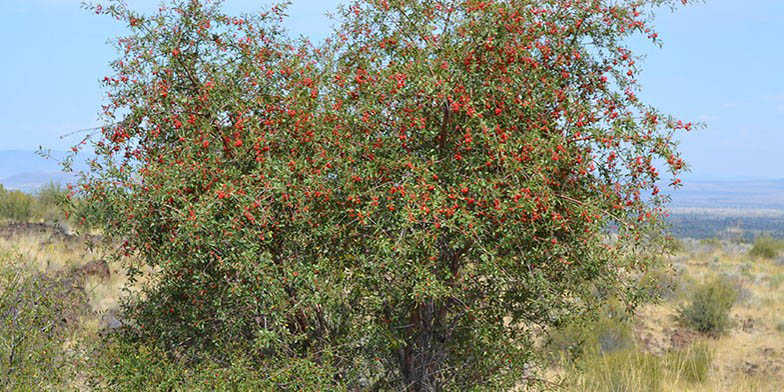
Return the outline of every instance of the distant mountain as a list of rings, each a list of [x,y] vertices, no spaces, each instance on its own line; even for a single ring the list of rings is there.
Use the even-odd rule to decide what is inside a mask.
[[[47,159],[40,156],[34,151],[24,150],[0,150],[0,183],[7,189],[15,189],[27,192],[33,192],[42,186],[52,182],[64,184],[75,179],[75,173],[63,173],[58,162],[64,159],[68,154],[63,151],[51,151],[52,158]],[[86,169],[86,165],[82,162],[74,165],[74,171]]]
[[[687,181],[682,188],[671,192],[672,196],[671,208],[708,208],[737,209],[769,209],[784,210],[784,178],[775,180],[712,181]]]

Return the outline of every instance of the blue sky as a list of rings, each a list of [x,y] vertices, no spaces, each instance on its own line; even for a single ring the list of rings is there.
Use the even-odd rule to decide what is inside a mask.
[[[784,55],[780,25],[784,25],[784,0],[709,0],[705,3],[688,6],[672,13],[667,9],[660,9],[656,27],[665,44],[662,50],[641,41],[633,45],[647,55],[640,80],[643,85],[642,99],[685,120],[707,122],[707,128],[682,136],[682,150],[693,171],[687,178],[696,180],[784,178]],[[100,17],[80,9],[80,0],[0,0],[0,47],[4,60],[0,62],[0,150],[15,149],[34,150],[40,145],[55,149],[65,149],[78,140],[58,138],[69,131],[95,126],[102,95],[98,81],[109,72],[108,63],[115,55],[106,40],[124,33],[122,26],[106,17]],[[320,39],[328,34],[330,22],[324,14],[335,7],[339,0],[294,0],[288,24],[291,31]],[[230,12],[251,11],[268,2],[263,0],[225,0]],[[151,10],[159,1],[128,0],[134,7]]]

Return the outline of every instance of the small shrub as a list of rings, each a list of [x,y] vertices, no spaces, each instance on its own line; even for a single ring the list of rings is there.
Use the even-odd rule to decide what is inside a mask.
[[[67,192],[59,183],[52,182],[40,188],[35,195],[38,207],[37,208],[37,217],[46,221],[58,221],[63,220],[63,214],[61,206],[66,198]]]
[[[732,323],[728,314],[738,297],[738,293],[733,283],[723,276],[695,288],[691,295],[690,302],[686,306],[679,308],[677,319],[684,325],[706,334],[719,335],[728,329]]]
[[[674,254],[675,253],[681,252],[685,250],[685,245],[683,241],[677,238],[669,238],[665,243],[665,250],[669,252]]]
[[[721,247],[722,245],[721,241],[717,238],[715,237],[711,237],[713,238],[706,238],[699,240],[699,244],[701,245],[715,247]]]
[[[28,390],[71,389],[65,388],[76,373],[78,361],[64,344],[71,335],[62,324],[62,315],[67,303],[67,296],[62,285],[45,277],[33,273],[33,269],[20,258],[0,253],[0,390]]]
[[[784,333],[784,320],[779,320],[777,324],[776,325],[776,330],[780,332]]]
[[[713,352],[707,344],[703,342],[692,345],[686,349],[679,350],[669,353],[666,359],[667,366],[674,378],[683,379],[691,383],[701,383],[707,381],[713,358]]]
[[[89,370],[92,387],[97,390],[138,391],[264,391],[281,390],[314,391],[341,391],[347,389],[336,381],[330,367],[323,362],[328,361],[328,355],[323,355],[319,358],[289,358],[278,361],[248,361],[240,352],[225,361],[206,360],[192,363],[174,358],[162,350],[120,335],[109,336],[106,342],[93,353],[94,363]]]
[[[634,347],[634,339],[631,327],[624,317],[624,313],[618,311],[611,305],[609,310],[605,311],[599,319],[585,322],[575,322],[560,330],[555,331],[549,335],[548,348],[552,359],[559,359],[573,361],[587,354],[605,354],[627,349]]]
[[[668,300],[674,297],[677,291],[681,286],[679,277],[677,272],[670,270],[656,269],[647,272],[640,280],[640,286],[646,290],[649,298]]]
[[[0,186],[0,219],[6,219],[14,221],[28,221],[33,217],[35,208],[35,198],[23,192],[14,190],[7,190]]]
[[[749,253],[750,256],[755,258],[772,259],[776,258],[778,253],[784,246],[781,241],[776,240],[771,237],[758,237],[754,242],[752,248]]]

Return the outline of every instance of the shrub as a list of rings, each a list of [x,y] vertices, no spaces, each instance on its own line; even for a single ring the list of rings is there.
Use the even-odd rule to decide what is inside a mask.
[[[704,246],[717,247],[722,247],[722,241],[715,237],[710,237],[712,238],[704,238],[699,240],[699,244]]]
[[[682,252],[687,248],[684,243],[680,238],[671,237],[666,240],[665,244],[665,248],[668,252],[673,254],[677,253]]]
[[[97,390],[134,391],[289,391],[340,391],[346,389],[335,377],[334,369],[330,369],[323,356],[318,362],[313,358],[298,358],[278,359],[286,363],[267,367],[268,363],[245,360],[242,353],[233,353],[227,364],[208,360],[197,363],[174,359],[167,353],[154,346],[148,345],[117,335],[108,338],[92,355],[92,361],[89,372],[91,386]]]
[[[659,299],[668,300],[674,297],[680,288],[682,280],[679,273],[671,269],[656,268],[645,273],[640,280],[640,286],[648,292],[648,296],[653,299]]]
[[[37,190],[35,195],[37,207],[36,215],[37,217],[46,221],[64,221],[63,210],[63,204],[66,198],[68,192],[58,183],[51,182]]]
[[[60,389],[68,385],[79,368],[77,359],[66,345],[70,333],[62,323],[62,314],[69,305],[68,294],[60,283],[34,273],[34,269],[20,258],[5,254],[0,254],[0,390],[41,390]]]
[[[335,36],[320,46],[286,37],[280,23],[285,6],[239,18],[223,15],[219,3],[179,0],[151,15],[137,14],[122,1],[91,9],[127,23],[130,35],[118,40],[119,58],[112,63],[114,74],[103,79],[110,102],[102,112],[107,124],[94,139],[95,165],[80,181],[78,196],[102,213],[91,220],[99,224],[107,244],[120,244],[116,257],[130,256],[156,273],[127,309],[141,340],[190,360],[223,363],[238,349],[256,360],[312,357],[339,350],[336,377],[358,386],[378,384],[387,389],[438,390],[510,389],[530,366],[533,347],[532,325],[554,326],[596,307],[595,291],[637,304],[636,291],[626,289],[626,279],[647,267],[662,248],[664,225],[657,162],[664,162],[674,185],[684,166],[673,135],[692,128],[636,99],[635,57],[624,43],[637,32],[656,37],[642,27],[654,6],[678,1],[598,0],[591,5],[545,1],[458,2],[362,0],[340,10]],[[607,227],[615,227],[612,241],[607,241]]]
[[[677,318],[684,325],[706,334],[719,335],[732,325],[728,314],[737,299],[738,293],[733,283],[726,278],[720,277],[695,288],[687,305],[679,308]]]
[[[552,331],[548,336],[546,348],[552,360],[562,360],[573,361],[587,354],[603,354],[633,348],[635,343],[632,329],[623,311],[619,311],[619,304],[611,302],[597,320],[577,320],[560,329]]]
[[[770,259],[774,259],[782,248],[784,248],[784,244],[782,241],[774,239],[771,237],[757,237],[754,242],[752,248],[749,252],[749,255],[756,258]]]
[[[35,195],[16,190],[6,190],[0,184],[0,219],[5,219],[13,221],[24,222],[43,219],[49,221],[54,221],[63,220],[63,211],[61,204],[66,198],[66,192],[57,183],[51,183],[41,188]]]
[[[14,221],[21,221],[25,222],[30,220],[34,216],[35,204],[35,199],[31,196],[23,192],[15,190],[5,190],[0,184],[0,218],[3,218]]]

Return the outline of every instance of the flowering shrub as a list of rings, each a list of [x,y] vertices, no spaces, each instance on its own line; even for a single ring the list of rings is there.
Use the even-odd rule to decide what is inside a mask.
[[[662,114],[637,99],[637,58],[623,42],[636,33],[658,42],[649,25],[653,7],[671,2],[658,0],[588,1],[366,0],[353,2],[339,10],[336,33],[322,45],[289,38],[280,26],[285,6],[237,18],[222,14],[219,2],[179,0],[151,15],[140,15],[119,2],[90,8],[126,23],[131,33],[115,42],[121,56],[112,63],[116,74],[103,79],[109,98],[103,109],[106,125],[92,142],[99,158],[73,190],[100,209],[107,241],[121,241],[117,256],[130,256],[154,272],[141,294],[127,306],[139,336],[192,360],[206,355],[217,362],[237,348],[258,361],[276,360],[285,369],[288,358],[314,358],[335,368],[335,382],[350,387],[425,390],[463,387],[498,389],[518,385],[532,358],[532,328],[558,325],[594,309],[596,293],[623,298],[631,307],[640,294],[626,278],[650,265],[649,250],[660,250],[662,205],[657,162],[669,172],[673,186],[684,167],[672,136],[693,126]]]

